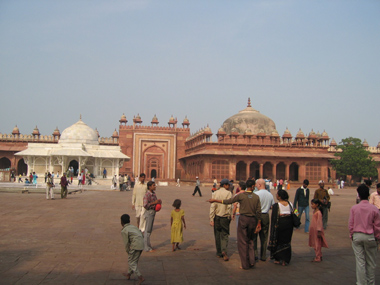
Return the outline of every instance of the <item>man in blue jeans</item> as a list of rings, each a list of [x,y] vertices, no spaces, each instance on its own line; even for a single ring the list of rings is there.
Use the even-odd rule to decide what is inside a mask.
[[[296,192],[294,202],[294,209],[297,209],[297,204],[298,202],[298,206],[299,218],[301,219],[302,214],[305,210],[305,233],[309,233],[309,226],[310,222],[309,215],[309,192],[310,192],[308,188],[309,182],[306,178],[303,182],[303,186],[302,186],[296,190]]]

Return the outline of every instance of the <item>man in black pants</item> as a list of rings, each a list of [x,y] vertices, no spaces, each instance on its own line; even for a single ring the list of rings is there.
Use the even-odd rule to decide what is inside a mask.
[[[200,188],[200,181],[198,177],[196,177],[196,185],[194,191],[192,195],[193,196],[197,193],[195,192],[199,192],[200,197],[202,197],[202,195],[199,186]]]

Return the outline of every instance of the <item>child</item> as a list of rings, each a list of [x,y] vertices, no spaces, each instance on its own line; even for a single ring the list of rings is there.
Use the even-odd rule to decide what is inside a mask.
[[[125,247],[125,249],[128,254],[128,267],[129,265],[128,273],[123,273],[124,276],[129,280],[133,272],[138,276],[138,284],[141,284],[145,280],[139,271],[137,267],[139,259],[144,248],[144,239],[142,234],[140,230],[135,226],[130,224],[130,216],[127,214],[123,214],[121,217],[121,224],[123,227],[121,234]]]
[[[186,225],[184,215],[184,210],[180,210],[181,204],[181,200],[177,199],[176,199],[172,205],[175,209],[171,211],[171,237],[172,249],[173,253],[176,249],[180,250],[179,243],[183,241],[183,228],[184,227],[186,230]],[[182,226],[182,221],[183,223],[183,227]]]
[[[311,208],[314,210],[309,230],[309,246],[314,248],[316,255],[316,257],[311,261],[314,262],[321,262],[322,260],[322,250],[321,252],[322,247],[324,247],[328,248],[328,246],[324,236],[322,217],[321,203],[319,199],[313,199],[311,202]]]

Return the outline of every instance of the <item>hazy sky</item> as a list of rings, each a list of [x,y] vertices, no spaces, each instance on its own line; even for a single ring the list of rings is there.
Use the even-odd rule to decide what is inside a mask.
[[[23,134],[31,134],[36,124],[43,135],[51,135],[57,125],[61,131],[77,121],[81,113],[83,121],[93,128],[97,128],[101,136],[111,136],[123,112],[131,124],[134,115],[140,114],[144,125],[149,125],[155,113],[163,127],[172,115],[181,123],[188,116],[192,133],[208,124],[215,134],[224,120],[245,108],[249,96],[254,108],[274,121],[281,136],[288,127],[294,137],[300,127],[305,134],[324,130],[339,143],[341,139],[351,136],[366,139],[371,146],[376,146],[380,139],[379,125],[380,81],[380,1],[359,0],[277,1],[225,1],[221,0],[183,1],[80,1],[36,1],[1,0],[0,8],[0,133],[11,133],[16,123]]]

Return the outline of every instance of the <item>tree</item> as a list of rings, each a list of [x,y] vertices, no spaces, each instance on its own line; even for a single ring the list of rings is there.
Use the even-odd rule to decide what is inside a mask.
[[[370,156],[370,152],[365,149],[362,144],[361,140],[357,138],[350,137],[342,140],[337,147],[338,151],[335,153],[336,159],[330,160],[334,170],[336,170],[338,175],[351,175],[358,178],[365,177],[372,177],[377,176],[377,168],[376,170],[377,162]]]

